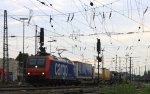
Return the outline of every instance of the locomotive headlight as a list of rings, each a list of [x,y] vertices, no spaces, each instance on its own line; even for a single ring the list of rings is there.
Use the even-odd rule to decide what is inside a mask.
[[[29,75],[30,75],[30,73],[26,73]]]
[[[42,75],[46,74],[44,73],[43,71]]]
[[[38,66],[35,66],[36,69]]]

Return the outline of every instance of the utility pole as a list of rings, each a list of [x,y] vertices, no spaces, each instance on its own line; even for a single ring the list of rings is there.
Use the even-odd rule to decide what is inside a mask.
[[[112,63],[114,64],[112,64],[114,71],[116,71],[115,68],[116,68],[114,62],[115,64],[115,58],[112,58]]]
[[[102,57],[101,57],[101,61],[102,61],[102,77],[104,77],[106,75],[104,74],[104,55],[103,54],[104,49],[102,50]],[[104,79],[104,78],[103,79]]]
[[[133,71],[133,67],[132,64],[133,66],[132,62],[132,58],[138,58],[136,57],[129,57],[130,59],[130,63],[129,70],[130,78],[130,82],[132,81],[132,77],[133,75],[132,76],[134,69]]]
[[[128,66],[127,65],[128,61],[127,63],[128,59],[127,55],[128,56],[126,53],[125,57],[126,55],[126,78],[127,76],[128,69],[127,68]]]
[[[145,67],[144,76],[144,80],[146,83],[147,79],[147,73],[146,64]]]
[[[130,70],[129,68],[130,78],[130,83],[131,81],[131,56],[130,59],[130,68],[129,66]]]
[[[8,31],[7,18],[7,10],[4,10],[4,29],[3,42],[3,71],[4,69],[3,76],[3,83],[5,83],[5,80],[6,80],[7,83],[9,81],[8,77],[9,79],[9,65],[8,52]],[[5,79],[5,78],[6,78],[6,79]]]
[[[28,18],[20,18],[21,21],[22,19],[23,25],[23,55],[24,53],[24,47],[25,39],[24,41],[25,35],[25,20],[28,20]]]
[[[103,53],[104,49],[102,51],[102,55],[101,60],[102,58],[101,62],[102,60],[102,70],[104,67],[104,57]]]
[[[126,55],[126,81],[127,83],[128,73],[128,65],[127,67],[128,60],[128,56],[130,55],[126,54],[125,57]]]
[[[135,68],[134,70],[134,79],[132,80],[135,80],[136,70]]]
[[[23,25],[23,47],[22,60],[22,80],[24,83],[24,69],[25,65],[24,62],[25,64],[24,57],[24,50],[25,38],[25,20],[28,20],[28,18],[20,18],[21,21],[22,19]]]
[[[138,76],[137,66],[136,69],[135,73],[136,77],[135,76],[136,80],[135,78],[136,81]]]
[[[131,73],[132,75],[131,78],[133,82],[134,72],[134,64],[132,62],[131,67]]]
[[[52,51],[51,50],[51,42],[56,42],[56,40],[49,40],[51,41],[47,41],[50,42],[50,55]],[[51,37],[49,38],[51,39]]]
[[[145,64],[145,73],[147,73],[147,68]]]
[[[121,57],[119,57],[119,72],[121,72]]]
[[[117,73],[117,54],[116,57],[116,63],[115,70]]]
[[[140,65],[139,68],[139,80],[141,80],[140,71]]]
[[[140,65],[139,67],[139,76],[140,74]]]
[[[37,53],[37,26],[36,24],[35,36],[35,56]]]

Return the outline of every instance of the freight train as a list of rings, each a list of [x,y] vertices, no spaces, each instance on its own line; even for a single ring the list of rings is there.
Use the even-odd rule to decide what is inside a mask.
[[[98,74],[96,73],[95,72],[95,68],[91,65],[93,64],[89,64],[77,61],[70,61],[69,59],[63,58],[56,58],[55,56],[47,55],[45,56],[30,56],[28,59],[25,72],[25,78],[28,83],[33,84],[51,85],[61,85],[59,84],[66,85],[70,85],[87,84],[97,84],[98,80],[102,83],[105,83],[110,84],[115,82],[118,81],[119,77],[119,74],[116,72],[111,72],[110,70],[106,69],[105,68],[101,69],[101,73],[99,75],[100,78],[98,79]]]

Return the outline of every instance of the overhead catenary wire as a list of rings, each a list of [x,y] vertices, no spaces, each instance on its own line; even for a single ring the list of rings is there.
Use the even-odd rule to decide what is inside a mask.
[[[45,1],[47,0],[43,0]],[[66,37],[65,35],[64,37]],[[75,15],[76,15],[76,14],[75,13]],[[44,16],[44,15],[43,14],[43,16]],[[74,27],[74,26],[73,25],[73,27]],[[95,32],[96,32],[96,31],[95,30]],[[94,33],[93,32],[93,34],[94,34]],[[59,36],[59,35],[58,34],[58,36]],[[96,34],[96,36],[97,36],[97,35]],[[67,37],[68,37],[68,36],[67,35]]]
[[[120,13],[116,11],[116,13],[117,13],[131,20],[135,22],[143,25],[144,26],[146,25],[143,24],[138,22],[132,18],[130,17],[125,16],[125,15]],[[111,8],[105,5],[98,1],[96,1],[103,5],[110,9],[111,9]],[[148,26],[145,27],[150,28]],[[113,11],[115,11],[114,9]]]

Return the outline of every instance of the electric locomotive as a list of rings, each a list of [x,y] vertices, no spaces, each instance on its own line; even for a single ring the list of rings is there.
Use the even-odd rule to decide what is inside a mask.
[[[66,60],[60,60],[53,57],[53,56],[48,55],[46,56],[30,56],[28,60],[26,71],[26,81],[30,83],[35,83],[50,84],[48,85],[55,84],[73,84],[77,83],[77,81],[75,75],[74,65],[73,63]]]

